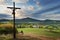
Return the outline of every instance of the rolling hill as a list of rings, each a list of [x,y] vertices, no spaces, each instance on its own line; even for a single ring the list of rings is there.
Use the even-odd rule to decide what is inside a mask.
[[[36,19],[30,18],[24,18],[22,19],[16,19],[16,22],[39,22],[41,21]]]
[[[17,23],[22,22],[40,22],[40,20],[35,19],[31,18],[27,17],[29,18],[17,19],[15,19],[16,24]],[[4,19],[0,19],[0,22],[10,22],[8,21],[12,22],[14,20]]]
[[[18,23],[36,23],[34,22],[39,23],[47,24],[56,23],[60,23],[60,20],[48,20],[50,19],[43,20],[39,20],[27,17],[28,18],[19,19],[15,19],[15,22]],[[13,22],[13,20],[9,19],[11,20],[7,19],[0,19],[0,22]]]

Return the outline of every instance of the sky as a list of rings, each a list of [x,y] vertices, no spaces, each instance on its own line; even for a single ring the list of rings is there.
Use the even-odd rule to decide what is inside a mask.
[[[16,16],[15,14],[16,19],[20,19],[29,17],[32,18],[40,20],[44,20],[48,19],[53,20],[60,20],[60,0],[0,0],[0,19],[12,19],[13,17],[12,13],[12,9],[8,9],[7,7],[13,7],[13,2],[15,2],[16,6],[17,7],[22,9],[17,9],[15,12]]]

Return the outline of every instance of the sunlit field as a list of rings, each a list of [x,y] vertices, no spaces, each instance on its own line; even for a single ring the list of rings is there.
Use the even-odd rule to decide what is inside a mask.
[[[43,28],[17,28],[19,32],[22,30],[23,30],[25,36],[26,35],[33,37],[40,38],[42,40],[58,40],[59,39],[60,40],[60,29],[58,29],[54,31],[48,31],[48,28],[47,30]]]
[[[30,33],[32,35],[42,36],[43,34],[43,36],[54,37],[60,37],[59,33],[60,35],[60,29],[58,29],[54,31],[49,31],[43,28],[17,28],[17,29],[19,33],[22,29],[24,33],[25,34],[29,34]]]

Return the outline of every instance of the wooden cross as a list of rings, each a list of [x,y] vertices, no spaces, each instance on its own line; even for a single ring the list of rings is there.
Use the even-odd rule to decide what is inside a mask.
[[[16,32],[15,21],[15,10],[18,9],[22,9],[20,8],[16,8],[15,6],[15,2],[13,2],[13,7],[7,7],[7,8],[13,9],[13,14],[12,12],[13,16],[13,38],[16,39]]]

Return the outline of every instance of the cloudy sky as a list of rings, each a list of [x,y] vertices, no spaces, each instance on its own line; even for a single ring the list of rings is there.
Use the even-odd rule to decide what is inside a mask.
[[[19,19],[28,17],[40,20],[50,19],[53,20],[60,20],[60,0],[0,0],[0,19],[4,19],[4,18],[8,19],[12,19],[13,15],[12,17],[12,9],[8,9],[7,7],[12,7],[13,6],[13,2],[17,3],[16,4],[16,7],[22,8],[17,10],[16,11],[16,15],[15,15],[17,20],[18,19]]]

